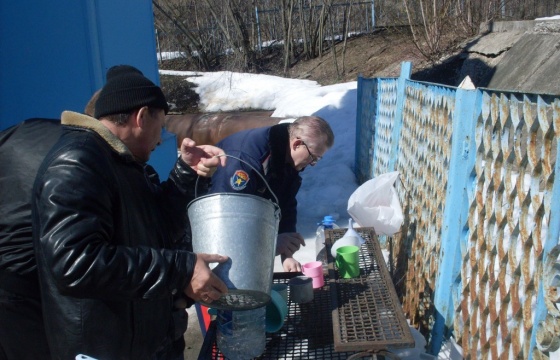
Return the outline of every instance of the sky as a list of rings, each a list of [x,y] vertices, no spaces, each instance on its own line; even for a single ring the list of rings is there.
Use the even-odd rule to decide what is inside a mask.
[[[348,201],[353,192],[359,187],[354,172],[357,96],[357,81],[327,86],[323,86],[312,80],[290,79],[267,75],[226,72],[201,73],[197,72],[160,70],[160,75],[176,75],[187,76],[187,80],[197,85],[195,90],[200,97],[200,111],[205,112],[231,111],[251,109],[273,110],[273,116],[293,119],[300,116],[311,115],[320,116],[330,124],[335,136],[334,145],[315,166],[308,166],[301,174],[303,181],[297,196],[298,204],[298,214],[297,229],[305,239],[307,245],[294,254],[294,258],[303,264],[316,259],[315,242],[317,225],[325,215],[331,215],[337,220],[336,224],[343,229],[348,227],[350,217],[347,211]],[[398,350],[402,359],[417,359],[425,343],[418,331],[411,327],[414,338],[418,341],[415,348]],[[439,359],[460,359],[454,352],[456,348],[453,343],[446,343],[439,355]],[[275,272],[283,272],[278,255],[275,264]],[[384,251],[385,259],[389,255]]]

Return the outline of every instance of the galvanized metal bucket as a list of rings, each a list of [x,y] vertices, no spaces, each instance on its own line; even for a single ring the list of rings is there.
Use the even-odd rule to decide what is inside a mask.
[[[188,214],[191,225],[193,249],[195,253],[214,253],[226,255],[230,258],[227,263],[213,264],[213,272],[225,282],[230,290],[228,294],[208,305],[214,308],[230,310],[242,310],[253,309],[264,305],[270,301],[270,296],[276,248],[276,242],[280,213],[279,207],[271,201],[254,195],[231,193],[217,193],[200,197],[192,201],[188,206]]]
[[[266,305],[270,300],[277,236],[280,217],[280,209],[277,204],[269,200],[253,195],[239,193],[217,193],[198,197],[188,205],[188,214],[191,225],[193,249],[195,253],[215,253],[229,256],[228,262],[220,264],[211,264],[214,273],[225,282],[229,289],[229,293],[218,300],[206,305],[214,308],[226,310],[245,310],[257,308]]]

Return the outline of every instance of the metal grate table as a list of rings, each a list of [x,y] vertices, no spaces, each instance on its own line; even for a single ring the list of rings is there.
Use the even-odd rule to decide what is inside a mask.
[[[334,346],[335,351],[364,351],[377,352],[393,348],[413,348],[415,344],[389,273],[378,241],[373,228],[359,228],[358,233],[367,241],[360,248],[360,276],[353,279],[347,279],[339,278],[330,250],[334,242],[343,236],[348,229],[339,229],[325,230],[331,297],[333,308],[332,316],[333,320]]]
[[[257,359],[347,359],[353,352],[335,352],[333,345],[332,319],[331,314],[333,309],[330,297],[330,289],[328,283],[328,277],[325,277],[325,285],[320,289],[314,289],[314,300],[304,304],[288,303],[288,313],[281,331],[271,334],[267,333],[265,352]],[[216,331],[216,320],[211,322],[198,359],[225,359],[215,344]],[[274,283],[287,283],[289,279],[302,274],[298,273],[274,273]]]
[[[341,359],[356,358],[358,352],[378,353],[389,348],[399,348],[414,347],[414,342],[392,283],[373,229],[363,228],[357,230],[367,243],[361,246],[360,259],[361,276],[355,279],[338,279],[338,274],[334,267],[334,261],[330,255],[330,248],[335,241],[344,235],[346,229],[327,230],[325,234],[329,263],[324,286],[320,289],[314,289],[314,301],[304,304],[288,303],[288,314],[281,330],[272,334],[267,334],[265,352],[257,359]],[[199,359],[226,359],[216,346],[216,321],[212,320],[199,355]],[[274,283],[287,283],[289,279],[302,274],[298,273],[274,273]]]

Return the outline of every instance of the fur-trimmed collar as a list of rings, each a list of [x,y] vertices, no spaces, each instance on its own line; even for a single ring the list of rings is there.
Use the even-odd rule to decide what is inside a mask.
[[[130,151],[123,142],[98,120],[89,116],[80,113],[69,111],[64,111],[61,116],[61,121],[62,125],[71,126],[92,130],[104,139],[108,144],[112,148],[121,155],[129,156],[133,156]]]

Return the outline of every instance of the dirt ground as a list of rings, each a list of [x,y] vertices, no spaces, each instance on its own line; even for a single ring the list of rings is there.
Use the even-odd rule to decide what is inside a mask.
[[[184,335],[186,346],[185,345],[184,357],[186,360],[197,359],[200,353],[200,350],[202,346],[203,339],[199,323],[198,322],[196,311],[194,305],[187,309],[189,319],[188,328]]]
[[[355,81],[359,75],[367,78],[376,77],[392,77],[399,76],[402,61],[411,61],[416,68],[426,66],[425,61],[412,42],[408,33],[395,30],[385,30],[372,34],[364,35],[348,39],[344,53],[342,44],[337,45],[336,60],[336,66],[332,51],[320,58],[298,62],[290,71],[289,77],[296,78],[304,78],[316,81],[322,85]]]

